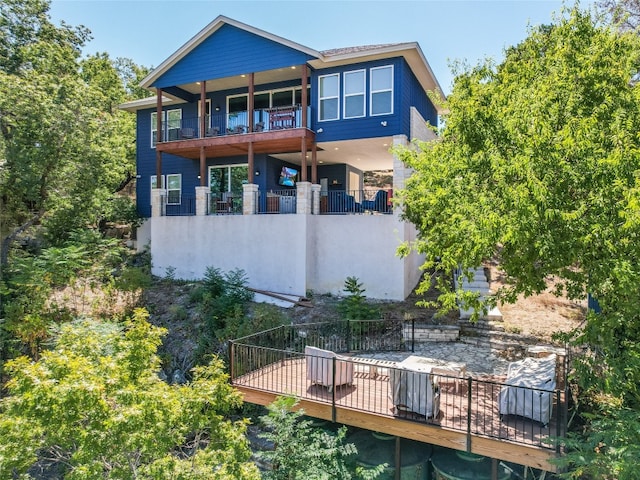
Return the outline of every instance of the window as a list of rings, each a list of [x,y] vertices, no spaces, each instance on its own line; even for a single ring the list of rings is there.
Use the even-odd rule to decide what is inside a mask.
[[[179,131],[181,127],[182,113],[182,109],[163,110],[162,126],[163,130],[162,141],[166,141],[177,140]],[[157,140],[157,112],[151,112],[151,148],[155,147]]]
[[[357,70],[359,71],[345,72],[344,75],[344,118],[350,118],[365,117],[365,70]]]
[[[181,204],[181,174],[170,174],[166,176],[167,192],[167,205],[177,204]]]
[[[242,185],[247,182],[248,176],[248,166],[245,164],[240,164],[238,165],[216,166],[209,168],[209,179],[210,191],[217,194],[222,193],[231,192],[241,197],[243,189]]]
[[[331,120],[335,120],[339,118],[339,74],[333,74],[319,77],[319,121]]]
[[[172,205],[181,204],[181,174],[169,174],[167,175],[161,175],[161,184],[160,188],[164,188],[165,182],[167,186],[167,204]],[[152,174],[151,179],[151,189],[157,188],[157,176]]]
[[[370,101],[371,116],[389,114],[393,113],[393,66],[371,68],[370,72],[371,94]]]

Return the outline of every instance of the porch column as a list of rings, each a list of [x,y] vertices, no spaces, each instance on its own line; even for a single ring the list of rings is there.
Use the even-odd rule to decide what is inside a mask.
[[[394,154],[393,157],[393,190],[396,191],[405,187],[406,180],[411,175],[412,171],[409,167],[406,166],[398,156]],[[393,146],[400,145],[405,146],[409,146],[408,138],[404,135],[393,135]],[[399,206],[392,204],[394,208],[394,212],[399,209]]]
[[[158,217],[163,216],[163,203],[162,198],[164,189],[160,188],[151,189],[151,217]]]
[[[296,213],[301,214],[308,215],[312,213],[312,194],[311,183],[305,181],[301,181],[296,183]]]
[[[301,96],[302,108],[301,117],[302,128],[307,128],[308,123],[307,122],[308,98],[307,89],[308,91],[308,72],[307,65],[303,64],[301,69],[302,71],[302,76],[301,83],[302,87]]]
[[[317,144],[314,140],[312,146],[312,155],[311,180],[312,184],[316,184],[318,183],[317,174]]]
[[[321,186],[316,183],[311,183],[312,205],[312,214],[316,215],[320,214],[320,196]]]
[[[307,141],[306,137],[302,137],[301,144],[301,181],[306,183],[307,179]]]
[[[254,126],[254,87],[255,89],[254,82],[254,74],[253,72],[249,74],[248,97],[248,131],[249,133],[253,132]],[[253,181],[250,179],[250,184]]]
[[[258,185],[250,183],[243,185],[243,215],[250,215],[254,214],[258,212]]]
[[[156,126],[157,130],[156,141],[156,145],[162,142],[162,130],[163,126],[162,121],[162,91],[159,87],[156,90],[156,105],[157,119]],[[156,172],[157,184],[159,188],[163,187],[161,180],[162,176],[162,152],[156,148]]]
[[[207,183],[206,178],[206,154],[205,147],[201,145],[200,150],[200,154],[199,158],[200,162],[200,186],[202,187],[206,186]]]
[[[248,145],[248,183],[253,185],[254,181],[254,174],[255,170],[254,165],[254,155],[253,142],[249,142]]]
[[[209,188],[205,186],[195,187],[196,197],[196,216],[203,216],[208,214],[208,198]]]
[[[200,98],[200,111],[201,113],[199,121],[199,138],[205,138],[206,134],[206,81],[201,81]]]

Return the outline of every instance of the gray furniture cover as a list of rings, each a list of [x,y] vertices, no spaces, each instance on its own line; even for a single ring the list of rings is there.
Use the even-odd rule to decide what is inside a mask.
[[[432,373],[424,371],[417,371],[403,368],[401,364],[396,368],[389,368],[389,378],[392,391],[393,401],[395,407],[401,410],[417,413],[426,417],[436,417],[439,413],[440,394],[434,385]]]
[[[499,415],[517,415],[541,422],[544,426],[549,423],[553,405],[554,391],[556,387],[556,354],[541,358],[527,358],[509,364],[507,378],[505,382],[508,386],[502,387],[499,396]]]

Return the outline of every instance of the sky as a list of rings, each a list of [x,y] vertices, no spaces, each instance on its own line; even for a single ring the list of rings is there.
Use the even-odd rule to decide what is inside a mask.
[[[551,23],[554,13],[561,13],[563,2],[547,0],[452,0],[446,1],[424,0],[403,1],[385,0],[295,0],[285,1],[263,0],[171,0],[52,0],[50,12],[51,18],[57,25],[61,20],[73,26],[83,25],[91,30],[93,39],[84,50],[85,54],[107,52],[112,58],[125,57],[140,65],[156,67],[220,14],[285,38],[315,50],[385,43],[418,42],[445,94],[450,93],[453,78],[451,63],[461,61],[473,66],[487,57],[499,62],[506,47],[516,44],[526,38],[529,26]],[[590,3],[583,0],[582,5]]]

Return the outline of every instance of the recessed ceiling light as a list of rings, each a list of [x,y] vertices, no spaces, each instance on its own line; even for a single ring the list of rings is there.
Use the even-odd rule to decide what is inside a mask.
[[[339,147],[334,147],[334,150],[339,150]]]
[[[384,146],[382,147],[386,147],[389,145],[386,143],[382,145]]]
[[[317,163],[321,164],[325,163],[321,160]]]
[[[296,69],[296,66],[291,66],[291,69],[294,70]]]
[[[246,78],[246,75],[245,74],[241,74],[242,79],[243,78]]]

